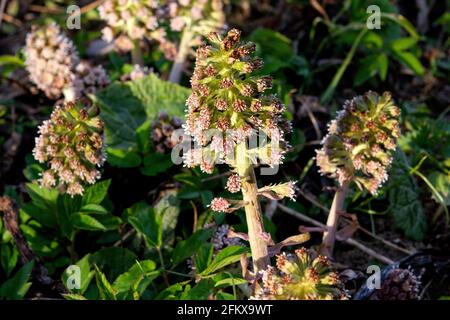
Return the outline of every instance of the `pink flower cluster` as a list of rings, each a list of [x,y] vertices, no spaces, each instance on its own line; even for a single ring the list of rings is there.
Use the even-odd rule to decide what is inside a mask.
[[[43,29],[33,25],[31,32],[27,36],[25,49],[26,63],[26,67],[30,75],[30,79],[51,99],[57,99],[64,95],[67,100],[71,100],[85,96],[109,84],[109,80],[102,66],[92,67],[88,62],[80,61],[78,54],[72,41],[64,35],[58,25],[53,23]]]
[[[317,151],[316,160],[322,174],[335,178],[340,185],[354,180],[360,188],[366,188],[371,194],[376,194],[379,188],[388,178],[387,169],[392,160],[392,152],[396,147],[396,142],[400,134],[400,127],[399,123],[400,109],[395,106],[390,94],[386,92],[381,96],[373,92],[369,92],[362,96],[358,96],[351,100],[346,102],[343,109],[338,113],[337,118],[330,123],[327,135],[322,142],[323,148]]]
[[[263,65],[261,60],[250,56],[255,50],[254,43],[240,43],[240,31],[233,29],[223,38],[216,33],[211,33],[209,37],[211,45],[199,47],[197,51],[196,67],[191,79],[192,93],[187,100],[187,111],[185,129],[186,133],[192,136],[197,145],[196,148],[185,153],[184,162],[187,167],[193,167],[199,165],[202,171],[211,173],[215,163],[224,162],[236,168],[235,149],[241,143],[259,137],[261,142],[265,136],[268,142],[264,145],[250,149],[249,153],[257,157],[266,164],[273,166],[281,163],[288,145],[284,139],[285,129],[289,129],[282,117],[284,106],[274,95],[265,95],[264,91],[272,87],[272,78],[267,76],[260,77],[250,74]]]
[[[105,160],[103,129],[103,123],[98,116],[99,109],[94,106],[86,108],[79,102],[67,102],[62,106],[56,106],[53,111],[49,120],[44,121],[39,128],[39,135],[36,139],[36,143],[33,153],[35,159],[41,163],[47,163],[49,167],[43,174],[39,182],[44,188],[56,187],[62,192],[72,195],[83,194],[85,184],[94,184],[101,174],[97,168],[102,166]]]

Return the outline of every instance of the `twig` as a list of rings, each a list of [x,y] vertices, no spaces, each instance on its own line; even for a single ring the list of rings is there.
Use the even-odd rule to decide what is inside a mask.
[[[118,247],[122,245],[128,238],[136,232],[136,229],[131,229],[121,237],[118,241],[113,244],[114,247]]]
[[[373,234],[373,233],[358,225],[358,229],[362,231],[371,237],[377,240],[382,242],[386,245],[392,248],[408,254],[413,254],[414,252],[409,250],[405,248],[403,248],[391,242]],[[325,212],[329,213],[329,209],[323,205],[318,202],[313,196],[305,192],[300,189],[298,192],[306,199],[319,208]]]
[[[310,108],[309,105],[305,104],[306,108],[306,111],[315,131],[318,141],[322,139],[322,137],[318,122]]]
[[[306,199],[319,208],[326,212],[329,212],[329,208],[328,208],[324,206],[315,199],[314,197],[300,189],[299,188],[298,193],[301,195]]]
[[[33,274],[38,282],[45,286],[50,286],[56,290],[59,294],[63,294],[67,293],[66,289],[59,283],[48,276],[48,271],[31,249],[25,239],[19,228],[19,223],[18,219],[19,213],[19,209],[16,203],[11,198],[4,196],[0,198],[0,212],[3,212],[3,219],[5,227],[11,234],[15,244],[20,254],[21,260],[23,264],[27,263],[33,260],[35,261],[35,265],[33,269]]]
[[[347,238],[344,242],[355,247],[356,247],[362,251],[384,263],[393,265],[394,261],[387,257],[379,253],[378,253],[352,238]],[[309,223],[318,227],[325,228],[326,226],[320,222],[301,213],[285,206],[279,203],[278,206],[282,211],[295,217],[305,222]]]
[[[36,12],[41,13],[60,14],[64,12],[64,11],[62,8],[58,7],[54,8],[50,8],[45,6],[37,5],[30,5],[30,10]]]
[[[5,13],[3,13],[3,15],[0,20],[0,24],[2,20],[3,20],[12,24],[19,28],[23,26],[22,22],[20,20],[16,19],[13,17]]]
[[[358,229],[368,235],[390,247],[397,250],[407,254],[410,255],[414,254],[415,252],[399,246],[374,234],[368,230],[360,226],[358,226]]]
[[[231,172],[227,172],[229,171],[213,176],[210,176],[205,178],[201,180],[202,184],[204,182],[212,181],[213,180],[220,179],[224,177],[226,177],[231,174]]]
[[[97,7],[102,4],[105,0],[98,0],[84,6],[80,9],[80,13],[83,14]]]

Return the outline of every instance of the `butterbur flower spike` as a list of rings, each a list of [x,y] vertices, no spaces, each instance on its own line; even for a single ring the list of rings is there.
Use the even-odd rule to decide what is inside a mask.
[[[170,29],[176,33],[181,32],[181,36],[176,54],[169,78],[169,81],[176,83],[180,82],[182,72],[184,68],[184,63],[192,47],[201,44],[201,38],[207,35],[211,32],[218,31],[222,29],[224,25],[225,17],[223,10],[222,0],[185,0],[179,1],[171,0],[168,5],[170,21]]]
[[[347,293],[343,290],[337,274],[330,269],[330,264],[326,257],[320,256],[314,259],[310,255],[304,247],[295,251],[295,255],[280,254],[276,256],[276,267],[271,267],[261,272],[262,278],[262,286],[251,299],[260,300],[322,300],[347,299]]]
[[[284,140],[284,136],[288,127],[282,116],[285,106],[273,95],[269,95],[265,93],[272,85],[272,78],[268,76],[256,76],[251,73],[263,66],[260,59],[252,57],[256,47],[254,43],[242,43],[240,39],[241,31],[232,28],[224,37],[212,31],[208,37],[210,45],[199,46],[196,53],[196,64],[191,80],[192,93],[187,101],[185,132],[194,138],[194,149],[184,152],[184,165],[190,168],[197,166],[205,173],[213,173],[215,163],[224,163],[230,166],[234,173],[227,179],[226,188],[231,193],[242,192],[243,197],[242,201],[230,200],[223,198],[215,198],[210,204],[211,209],[218,212],[231,212],[245,205],[249,241],[252,253],[254,272],[265,269],[270,262],[266,239],[260,235],[265,235],[258,195],[258,188],[253,166],[255,158],[271,166],[280,164],[288,147]],[[264,188],[263,192],[277,198],[294,197],[293,182]],[[250,141],[265,141],[259,146],[254,146]]]
[[[284,142],[283,121],[281,116],[284,109],[281,103],[275,96],[267,95],[257,91],[258,82],[268,77],[260,77],[252,76],[246,72],[246,66],[254,61],[249,55],[255,50],[254,46],[240,43],[240,31],[233,29],[222,39],[218,34],[212,33],[209,37],[213,45],[198,48],[196,66],[191,81],[193,92],[187,101],[187,119],[185,129],[202,147],[199,152],[210,155],[213,161],[220,159],[234,167],[238,167],[237,160],[230,157],[238,144],[260,131],[272,140],[273,144],[263,147],[270,164],[280,164],[286,150]],[[230,129],[230,136],[214,135],[206,135],[204,131],[209,129],[216,130],[220,133]],[[244,88],[255,88],[251,95],[246,94]],[[254,105],[258,105],[257,109],[251,110]],[[248,150],[244,153],[249,154],[252,150]]]
[[[68,102],[61,106],[56,106],[51,115],[50,119],[43,122],[39,129],[39,135],[36,139],[36,143],[33,153],[35,159],[41,163],[47,163],[48,169],[44,171],[39,182],[42,187],[56,187],[63,193],[73,195],[83,195],[85,184],[93,184],[101,177],[98,168],[102,166],[105,160],[103,129],[103,123],[98,116],[99,110],[95,105],[87,109],[79,102]]]
[[[334,197],[327,221],[327,227],[323,237],[321,252],[331,258],[332,254],[338,225],[339,213],[343,211],[345,196],[350,183],[354,182],[362,189],[368,190],[371,194],[376,195],[380,186],[388,179],[387,170],[392,160],[391,152],[395,149],[397,139],[400,135],[400,128],[399,123],[400,109],[395,106],[390,93],[385,93],[381,96],[374,92],[369,91],[364,96],[358,96],[351,100],[346,102],[343,109],[338,113],[337,118],[329,124],[328,133],[323,140],[323,147],[316,153],[316,161],[321,173],[336,179],[339,185]]]
[[[399,108],[395,106],[390,94],[386,93],[380,96],[373,92],[369,92],[362,96],[359,96],[345,103],[343,110],[339,112],[337,118],[330,123],[328,130],[328,135],[324,138],[322,150],[317,151],[316,160],[322,174],[335,178],[341,185],[350,181],[356,182],[359,187],[368,190],[371,194],[376,194],[381,185],[387,180],[387,169],[392,160],[392,152],[396,147],[396,142],[400,134],[399,120],[400,112]]]
[[[37,86],[41,90],[51,99],[59,99],[62,95],[66,101],[72,101],[82,97],[86,97],[99,89],[106,87],[110,82],[105,70],[101,65],[95,67],[84,61],[80,61],[78,54],[73,43],[61,30],[57,24],[53,23],[45,27],[32,26],[32,30],[27,36],[25,49],[26,67],[31,79]]]
[[[24,50],[26,59],[26,68],[30,75],[30,79],[36,84],[38,88],[44,92],[49,99],[57,99],[61,97],[65,90],[73,90],[76,78],[74,71],[75,67],[79,62],[79,58],[74,45],[72,41],[64,35],[58,25],[53,23],[44,28],[40,28],[34,25],[31,32],[27,34],[26,41],[26,45]]]
[[[141,1],[139,0],[105,0],[98,8],[101,19],[105,20],[107,25],[102,31],[103,39],[108,42],[113,42],[117,49],[125,52],[130,51],[136,47],[139,41],[146,39],[153,39],[159,41],[165,41],[166,32],[159,26],[159,20],[163,13],[161,9],[160,1],[156,0]]]

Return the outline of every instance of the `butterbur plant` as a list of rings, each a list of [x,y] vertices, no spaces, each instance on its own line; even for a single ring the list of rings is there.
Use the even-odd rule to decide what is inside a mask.
[[[88,62],[84,61],[80,61],[77,51],[72,41],[65,35],[57,24],[53,23],[45,27],[33,26],[31,32],[27,34],[26,45],[24,49],[26,61],[26,67],[31,80],[41,89],[49,99],[58,99],[64,96],[64,100],[68,101],[72,101],[81,97],[86,97],[99,89],[106,87],[110,82],[105,70],[101,65],[93,66]]]
[[[305,248],[295,249],[295,255],[285,253],[277,255],[276,260],[276,267],[271,266],[262,272],[262,285],[251,298],[258,300],[324,300],[347,299],[347,295],[341,284],[337,274],[331,270],[329,261],[326,257],[318,255],[315,259],[309,254]]]
[[[400,135],[399,119],[400,110],[394,103],[390,94],[386,92],[381,96],[374,92],[368,92],[364,95],[356,97],[346,102],[342,110],[338,112],[337,118],[329,124],[328,133],[322,142],[323,148],[317,151],[316,161],[321,173],[335,179],[339,185],[334,198],[327,222],[327,229],[324,234],[322,251],[330,257],[332,254],[340,212],[342,212],[346,193],[351,182],[355,182],[359,188],[364,189],[375,196],[381,186],[388,178],[387,170],[392,160],[392,152],[396,147],[397,139]]]
[[[223,39],[218,33],[210,33],[209,38],[210,44],[198,48],[195,68],[191,81],[192,93],[188,99],[185,129],[188,134],[192,136],[195,143],[193,148],[184,153],[184,164],[188,167],[199,166],[203,172],[212,173],[216,163],[226,163],[232,171],[226,185],[229,192],[233,193],[242,192],[243,200],[230,200],[223,197],[214,198],[210,205],[211,209],[218,212],[230,212],[245,206],[248,234],[255,273],[266,268],[270,264],[268,252],[268,235],[264,229],[258,195],[275,194],[278,199],[293,196],[293,183],[289,182],[281,185],[267,186],[259,191],[253,166],[256,158],[271,166],[278,166],[282,161],[287,145],[283,137],[287,127],[282,115],[285,106],[274,96],[263,93],[271,87],[272,79],[268,76],[253,76],[252,72],[262,67],[262,60],[250,57],[255,49],[254,43],[240,43],[240,31],[232,28]],[[257,140],[267,142],[261,145],[253,144]]]
[[[86,107],[80,101],[75,102],[67,102],[62,106],[56,106],[53,111],[49,120],[44,121],[39,128],[39,135],[36,139],[36,144],[33,151],[34,158],[41,163],[46,163],[48,167],[39,181],[40,185],[47,188],[56,187],[62,193],[66,193],[72,196],[83,194],[85,185],[95,183],[100,177],[99,169],[103,164],[105,160],[103,129],[103,123],[98,116],[99,110],[96,106]]]

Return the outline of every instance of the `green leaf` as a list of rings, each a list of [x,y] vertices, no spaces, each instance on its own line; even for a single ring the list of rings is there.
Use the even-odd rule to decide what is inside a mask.
[[[425,73],[425,69],[422,64],[417,58],[415,55],[410,52],[404,51],[394,51],[394,56],[397,60],[405,65],[413,71],[416,75],[423,76]]]
[[[208,242],[206,242],[201,245],[196,251],[194,258],[196,273],[200,273],[204,271],[208,266],[211,263],[214,251],[214,249],[212,244]]]
[[[136,230],[144,235],[146,239],[149,246],[156,247],[160,247],[162,243],[162,216],[158,215],[155,209],[151,207],[144,202],[140,202],[125,210],[128,221]]]
[[[442,201],[438,201],[441,200],[437,198],[435,193],[432,194],[433,199],[437,202],[442,204],[446,206],[450,206],[450,173],[445,174],[440,172],[435,171],[430,174],[429,179],[430,183],[434,186],[436,191],[442,196]]]
[[[215,295],[215,298],[218,300],[236,300],[235,296],[231,294],[224,292],[221,291],[219,292]]]
[[[202,279],[193,287],[189,291],[184,297],[181,298],[184,300],[207,300],[213,291],[214,287],[214,281],[211,279]]]
[[[226,277],[222,279],[215,282],[215,288],[223,288],[231,286],[235,286],[248,283],[246,282],[248,281],[238,276],[232,277],[231,278],[229,274],[225,274]]]
[[[380,77],[382,81],[385,81],[386,77],[387,77],[388,67],[389,66],[388,57],[386,54],[380,54],[378,58],[378,68]]]
[[[143,159],[143,163],[144,167],[141,170],[142,174],[149,176],[154,176],[160,173],[165,171],[174,165],[171,159],[171,155],[167,154],[157,153],[152,153],[147,155]]]
[[[290,67],[295,56],[290,39],[280,33],[270,29],[262,28],[258,28],[249,36],[249,40],[255,42],[257,45],[256,55],[261,57],[265,63],[260,73],[267,74],[271,74],[282,68]]]
[[[20,268],[14,276],[14,277],[8,280],[0,286],[0,297],[5,299],[18,300],[23,298],[26,294],[31,285],[31,282],[28,282],[32,270],[34,265],[34,261],[31,261],[26,264]]]
[[[80,277],[80,289],[72,289],[69,291],[81,294],[82,294],[86,291],[91,281],[94,276],[94,272],[95,271],[91,270],[89,260],[91,259],[91,255],[87,254],[80,260],[76,263],[76,266],[78,266],[80,271],[79,275]],[[69,272],[67,268],[62,274],[62,278],[63,284],[67,287],[68,282],[69,278],[72,274],[69,274]]]
[[[159,271],[155,271],[156,265],[153,261],[149,260],[145,260],[143,261],[137,262],[126,272],[120,275],[115,281],[113,285],[114,289],[117,291],[118,295],[124,293],[132,293],[134,298],[139,298],[150,283],[159,275]],[[126,295],[122,295],[125,299]]]
[[[81,208],[81,197],[77,196],[73,197],[73,198],[66,194],[64,195],[60,195],[57,200],[57,206],[56,215],[59,227],[59,229],[62,233],[65,236],[69,239],[72,239],[74,230],[72,222],[72,214],[76,212]]]
[[[116,297],[116,292],[115,290],[109,282],[106,277],[105,274],[102,273],[96,265],[95,268],[95,273],[96,283],[99,290],[100,298],[103,300],[117,300]]]
[[[175,248],[172,253],[172,261],[174,265],[178,265],[181,262],[192,256],[201,246],[204,243],[212,236],[214,231],[211,229],[203,229],[199,230],[189,237],[188,239],[178,242]]]
[[[77,294],[63,294],[63,297],[67,300],[87,300],[84,296]]]
[[[241,255],[249,252],[248,248],[240,246],[228,246],[220,251],[216,256],[209,266],[200,274],[204,276],[209,275],[215,272],[228,265],[236,262],[240,260]]]
[[[15,65],[19,67],[24,67],[25,65],[24,61],[18,57],[17,56],[9,55],[3,55],[1,56],[0,57],[0,66],[4,65],[9,64]]]
[[[154,205],[154,209],[156,210],[157,214],[161,216],[162,222],[162,240],[163,248],[172,248],[175,240],[175,229],[178,221],[178,217],[180,212],[180,202],[177,196],[177,190],[167,190],[164,194]]]
[[[31,199],[34,205],[39,208],[46,210],[53,210],[56,206],[56,202],[59,194],[57,190],[55,189],[42,188],[38,184],[28,183],[26,184],[27,192]]]
[[[385,18],[395,22],[405,29],[410,35],[412,37],[416,39],[420,39],[420,35],[417,32],[414,26],[403,16],[399,14],[391,13],[386,13],[382,12],[381,15],[382,18]]]
[[[20,229],[25,237],[27,242],[32,250],[40,257],[55,257],[62,251],[60,246],[52,234],[53,233],[49,233],[47,228],[44,228],[35,221],[31,221],[27,224],[21,224]]]
[[[378,72],[379,68],[378,61],[378,54],[374,54],[366,57],[359,62],[359,67],[354,79],[354,86],[358,86],[362,84],[370,78],[374,77]]]
[[[131,148],[127,150],[115,149],[108,147],[106,148],[108,156],[108,163],[115,167],[126,168],[130,168],[139,166],[141,164],[142,160],[139,154]]]
[[[385,80],[387,73],[388,63],[388,59],[386,55],[382,53],[376,53],[378,54],[373,54],[366,57],[359,62],[359,67],[354,79],[354,85],[358,86],[366,82],[369,78],[373,77],[378,73],[381,79]]]
[[[159,293],[155,298],[155,300],[179,300],[179,294],[183,292],[183,289],[186,293],[190,288],[189,284],[188,286],[187,284],[191,281],[184,281],[186,282],[177,283],[173,285],[170,286]]]
[[[390,170],[390,181],[388,187],[389,191],[388,196],[390,205],[389,210],[394,218],[395,225],[404,231],[406,236],[415,240],[420,241],[424,238],[427,228],[427,223],[426,216],[420,201],[419,189],[414,179],[409,173],[408,166],[409,168],[408,160],[402,151],[397,151],[395,154],[392,166]]]
[[[390,43],[390,47],[395,51],[404,51],[416,45],[417,43],[417,39],[410,37],[405,37],[407,38],[403,38],[397,39],[395,40]]]
[[[127,249],[118,247],[111,247],[102,249],[91,255],[90,259],[90,263],[98,266],[106,275],[109,280],[112,281],[118,277],[121,274],[129,270],[134,263],[137,259],[137,256],[131,251]]]
[[[87,214],[81,213],[75,213],[71,215],[71,221],[74,227],[78,228],[78,229],[94,231],[102,231],[106,230],[106,227],[102,224],[95,218]]]
[[[117,83],[113,84],[106,89],[96,94],[95,99],[99,104],[102,110],[101,116],[105,123],[105,131],[108,157],[108,161],[111,165],[121,167],[134,167],[140,165],[141,161],[139,142],[142,148],[142,139],[137,132],[140,127],[146,122],[151,121],[156,118],[160,110],[164,110],[170,115],[183,117],[185,102],[190,93],[190,90],[181,86],[161,80],[156,75],[152,74],[144,79],[125,83]]]
[[[87,204],[89,205],[84,205],[80,210],[81,213],[94,214],[108,214],[108,210],[101,206],[97,204]]]
[[[0,259],[2,268],[6,274],[8,277],[16,265],[18,260],[18,252],[16,248],[9,245],[9,244],[3,243],[5,244],[0,244]]]
[[[91,186],[87,187],[84,193],[82,200],[82,205],[92,204],[96,204],[99,205],[104,200],[107,195],[108,191],[111,181],[110,179],[98,182]]]

